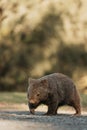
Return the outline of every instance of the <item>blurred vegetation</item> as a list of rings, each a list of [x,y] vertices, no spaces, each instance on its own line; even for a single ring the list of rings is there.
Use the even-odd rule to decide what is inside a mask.
[[[0,103],[5,103],[12,104],[16,103],[14,104],[18,103],[16,104],[21,104],[26,103],[27,105],[27,101],[26,94],[24,93],[10,92],[0,92]]]
[[[87,94],[81,94],[81,98],[82,100],[81,104],[83,108],[87,108]]]
[[[27,81],[28,77],[38,77],[54,72],[60,72],[69,75],[74,80],[77,85],[81,93],[86,93],[87,89],[87,52],[87,0],[70,0],[63,1],[59,0],[35,0],[29,1],[25,0],[21,0],[21,2],[17,0],[10,0],[10,2],[5,0],[0,0],[0,91],[26,91],[27,87]]]

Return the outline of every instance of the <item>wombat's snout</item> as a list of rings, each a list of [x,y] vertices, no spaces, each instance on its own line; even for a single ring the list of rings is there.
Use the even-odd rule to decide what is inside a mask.
[[[36,108],[39,102],[35,99],[29,99],[29,104],[30,108]]]
[[[37,103],[32,99],[30,99],[29,102],[31,108],[35,107],[35,106]]]
[[[29,103],[30,108],[37,108],[35,107],[39,104],[38,103],[36,100],[32,99],[31,100],[30,98]]]
[[[35,101],[33,99],[29,99],[29,103],[31,104],[35,104]]]

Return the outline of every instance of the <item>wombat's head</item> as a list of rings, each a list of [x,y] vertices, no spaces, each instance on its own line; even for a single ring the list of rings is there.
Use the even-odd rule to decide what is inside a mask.
[[[31,110],[35,109],[38,105],[42,103],[46,100],[48,96],[47,92],[48,90],[47,91],[48,86],[47,88],[48,84],[48,83],[46,79],[29,79],[29,84],[27,96],[30,110]]]

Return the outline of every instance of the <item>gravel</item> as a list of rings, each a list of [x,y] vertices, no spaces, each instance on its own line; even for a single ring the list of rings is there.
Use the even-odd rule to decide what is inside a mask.
[[[8,130],[6,129],[13,130],[17,130],[15,129],[21,130],[25,130],[23,129],[30,130],[45,130],[43,129],[52,130],[87,130],[87,114],[84,114],[80,116],[73,116],[70,114],[59,114],[55,116],[44,116],[42,112],[37,112],[36,115],[32,115],[27,111],[0,111],[0,130]]]

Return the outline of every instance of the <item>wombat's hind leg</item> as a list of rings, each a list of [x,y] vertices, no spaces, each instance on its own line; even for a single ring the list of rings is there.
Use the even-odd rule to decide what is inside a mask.
[[[76,113],[74,115],[78,116],[81,115],[81,107],[79,102],[79,104],[75,103],[73,105],[74,109],[75,107]]]

